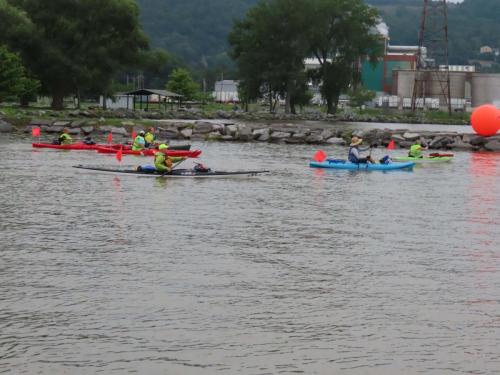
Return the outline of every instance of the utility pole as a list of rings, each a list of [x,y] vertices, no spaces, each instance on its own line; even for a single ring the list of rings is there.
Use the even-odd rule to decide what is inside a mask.
[[[419,47],[417,55],[416,69],[415,76],[412,99],[412,111],[414,112],[420,107],[425,109],[425,98],[438,98],[440,107],[445,105],[450,115],[452,111],[451,104],[450,71],[449,66],[448,41],[448,24],[447,5],[446,0],[423,0],[423,9],[420,26],[419,35]]]

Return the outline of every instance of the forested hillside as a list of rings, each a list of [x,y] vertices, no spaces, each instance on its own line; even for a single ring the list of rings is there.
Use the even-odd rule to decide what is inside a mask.
[[[449,4],[449,34],[450,64],[466,64],[468,59],[477,57],[480,46],[487,45],[496,48],[500,48],[500,0],[466,0],[460,4]],[[368,0],[368,2],[378,8],[383,19],[390,27],[391,44],[416,44],[418,40],[418,31],[423,1],[411,0]]]
[[[243,17],[248,8],[259,0],[138,0],[142,11],[141,20],[152,41],[153,46],[165,48],[183,58],[188,64],[197,65],[208,63],[210,65],[227,64],[227,37],[232,27],[232,20]],[[496,48],[500,47],[500,0],[466,0],[460,4],[449,4],[450,55],[452,63],[465,63],[470,58],[476,57],[479,47],[486,44]],[[391,44],[417,44],[418,28],[423,0],[366,0],[378,8],[383,18],[390,28]]]
[[[227,38],[233,24],[233,20],[242,18],[249,7],[255,4],[258,0],[138,0],[142,13],[141,18],[143,26],[150,37],[153,46],[164,48],[178,55],[191,65],[198,64],[203,65],[207,63],[211,65],[227,62],[228,58],[225,53],[228,45]]]

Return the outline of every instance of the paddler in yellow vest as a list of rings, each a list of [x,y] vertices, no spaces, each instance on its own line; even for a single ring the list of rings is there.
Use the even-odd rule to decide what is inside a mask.
[[[408,155],[409,157],[418,158],[423,158],[424,156],[422,152],[422,150],[427,150],[427,147],[424,147],[422,144],[421,140],[417,140],[415,144],[411,146]]]
[[[134,142],[132,146],[132,150],[137,151],[143,150],[145,147],[145,138],[144,140],[145,132],[141,130],[134,140]]]
[[[148,148],[154,144],[155,138],[155,130],[154,128],[150,128],[144,137],[145,141],[145,147]]]
[[[165,153],[168,148],[167,144],[161,144],[158,149],[159,150],[155,153],[154,160],[154,165],[157,171],[161,173],[167,173],[171,171],[174,163],[186,159],[182,157],[170,157]]]
[[[69,134],[69,129],[64,127],[63,132],[59,138],[58,139],[60,145],[67,145],[72,143],[72,138]]]

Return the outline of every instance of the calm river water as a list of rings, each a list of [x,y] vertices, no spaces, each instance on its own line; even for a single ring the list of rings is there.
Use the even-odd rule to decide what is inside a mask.
[[[117,165],[115,158],[91,152],[33,151],[29,139],[2,135],[0,145],[0,373],[33,374],[293,374],[498,374],[500,370],[500,154],[457,153],[454,163],[420,167],[411,172],[373,172],[317,171],[307,167],[316,147],[252,144],[196,143],[204,152],[202,160],[214,169],[271,169],[271,175],[251,179],[171,180],[87,173],[71,168],[72,164]],[[324,147],[332,156],[345,157],[346,147]],[[137,165],[145,159],[124,156],[123,165]],[[384,156],[386,150],[374,151],[376,157]]]

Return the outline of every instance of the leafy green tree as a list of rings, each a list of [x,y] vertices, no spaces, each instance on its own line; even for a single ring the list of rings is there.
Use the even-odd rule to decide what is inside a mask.
[[[192,78],[188,70],[183,68],[178,68],[173,71],[170,76],[166,88],[171,91],[175,93],[179,94],[183,96],[182,100],[187,101],[196,99],[197,96],[200,91],[199,86]]]
[[[379,20],[377,10],[368,6],[361,0],[309,0],[309,7],[304,11],[309,12],[308,17],[311,21],[311,25],[306,32],[308,36],[310,51],[318,60],[320,65],[316,78],[321,84],[321,93],[327,104],[328,113],[336,113],[340,94],[347,90],[350,84],[359,82],[360,76],[356,65],[362,57],[367,56],[371,61],[375,61],[383,52],[379,35],[374,31]]]
[[[362,87],[358,87],[355,89],[350,90],[346,93],[349,95],[350,99],[351,106],[358,107],[360,107],[366,103],[374,99],[376,95],[373,91],[368,90]]]
[[[53,97],[52,108],[59,109],[63,108],[63,98],[67,95],[87,91],[101,92],[105,95],[110,94],[113,77],[120,71],[130,66],[139,65],[140,52],[148,47],[147,40],[139,24],[139,10],[134,0],[53,0],[49,1],[29,0],[10,0],[10,5],[17,7],[28,19],[27,24],[35,31],[28,36],[24,32],[22,41],[17,34],[18,44],[11,43],[17,36],[15,35],[7,41],[12,48],[20,51],[30,70],[41,80],[44,90]]]
[[[39,92],[40,88],[40,82],[37,80],[29,77],[21,59],[18,54],[9,52],[5,47],[0,46],[0,100],[9,97],[14,97],[20,99],[22,105],[27,105],[29,101],[35,99],[35,94]]]
[[[304,80],[304,65],[303,61],[307,50],[307,41],[304,36],[303,30],[306,25],[306,20],[303,16],[303,9],[308,3],[303,0],[273,0],[269,1],[262,1],[249,11],[245,19],[236,23],[229,39],[232,48],[232,56],[237,62],[241,79],[245,82],[242,88],[252,90],[243,96],[253,99],[263,96],[262,87],[267,91],[266,95],[270,100],[270,109],[273,110],[274,105],[271,98],[284,97],[286,102],[285,111],[295,113],[294,100],[293,96],[302,94],[297,90],[303,86]]]
[[[0,99],[8,97],[17,96],[23,88],[22,81],[25,75],[25,70],[22,64],[22,61],[18,55],[10,52],[4,47],[0,46]]]
[[[26,76],[21,79],[22,88],[18,94],[21,106],[26,108],[29,104],[29,102],[36,100],[36,96],[41,90],[41,82],[38,80],[28,76]]]

